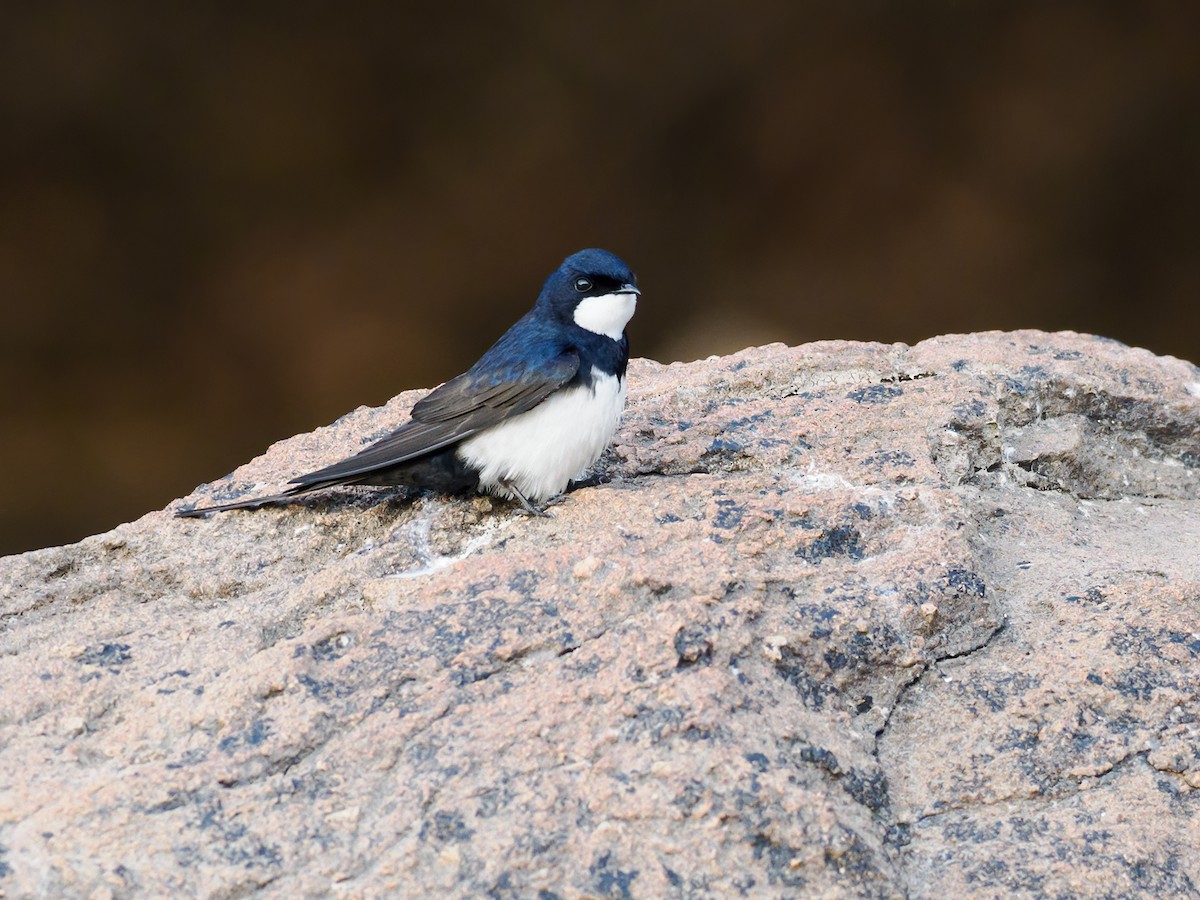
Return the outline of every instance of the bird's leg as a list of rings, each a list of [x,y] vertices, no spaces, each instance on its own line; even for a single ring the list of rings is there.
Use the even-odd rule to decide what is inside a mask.
[[[555,517],[550,513],[546,512],[544,508],[540,508],[532,504],[512,482],[507,479],[503,479],[499,483],[515,496],[521,505],[525,513],[532,516],[547,518]]]

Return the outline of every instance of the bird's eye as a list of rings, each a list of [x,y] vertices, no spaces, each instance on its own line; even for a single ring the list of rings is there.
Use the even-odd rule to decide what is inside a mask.
[[[577,292],[583,293],[592,289],[593,285],[592,281],[585,277],[578,277],[574,283],[574,287]]]

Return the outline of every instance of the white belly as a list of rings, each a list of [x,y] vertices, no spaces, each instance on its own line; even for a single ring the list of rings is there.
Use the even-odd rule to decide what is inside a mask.
[[[592,388],[576,387],[558,391],[533,409],[469,438],[457,448],[459,459],[480,470],[480,488],[498,496],[513,498],[501,482],[510,481],[529,501],[538,502],[552,498],[563,491],[572,477],[581,474],[596,461],[612,439],[624,407],[626,393],[624,380],[592,370],[595,380]]]

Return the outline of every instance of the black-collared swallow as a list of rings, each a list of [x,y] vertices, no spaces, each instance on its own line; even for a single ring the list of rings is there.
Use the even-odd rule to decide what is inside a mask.
[[[284,501],[299,494],[336,485],[400,485],[446,493],[478,491],[517,501],[531,514],[546,515],[537,505],[562,494],[570,481],[594,464],[612,439],[625,404],[628,343],[625,328],[634,313],[639,293],[635,276],[621,259],[602,249],[587,249],[569,256],[547,279],[533,308],[516,323],[469,370],[433,390],[413,407],[410,420],[382,439],[340,462],[290,480],[291,487],[279,494],[220,505],[177,510],[178,516],[191,517],[218,511],[255,508]]]

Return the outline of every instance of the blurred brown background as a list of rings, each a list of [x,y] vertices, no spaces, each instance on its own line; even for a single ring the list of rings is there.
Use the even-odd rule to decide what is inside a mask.
[[[1028,326],[1091,331],[1196,361],[1200,358],[1200,3],[605,3],[586,10],[552,2],[452,4],[179,4],[45,0],[0,11],[0,430],[0,553],[71,541],[137,516],[229,471],[275,441],[460,372],[531,304],[543,278],[569,251],[598,244],[623,255],[639,273],[645,296],[631,328],[634,353],[668,361],[731,351],[753,343],[842,338],[913,342],[939,333]]]

